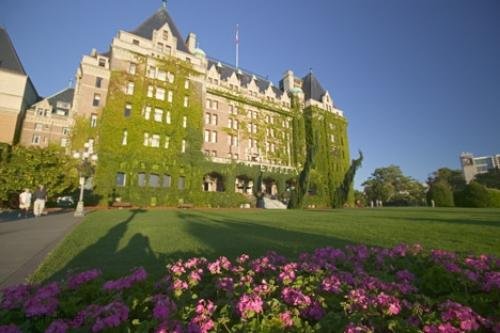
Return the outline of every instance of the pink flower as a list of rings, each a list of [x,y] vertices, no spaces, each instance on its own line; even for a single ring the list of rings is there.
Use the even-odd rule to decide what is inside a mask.
[[[121,278],[116,280],[111,280],[104,283],[103,289],[107,291],[119,291],[130,288],[136,283],[145,280],[147,277],[147,272],[141,267],[134,269],[130,275]]]
[[[372,329],[367,326],[363,325],[353,324],[355,323],[351,323],[345,328],[344,333],[370,333],[374,332]]]
[[[237,309],[241,317],[245,319],[252,317],[255,313],[262,313],[263,309],[263,302],[261,298],[257,295],[253,294],[243,294],[240,298],[237,304]]]
[[[189,281],[195,283],[197,283],[201,281],[203,272],[203,269],[200,268],[200,269],[193,270],[189,275]]]
[[[288,328],[286,327],[291,327],[293,326],[293,322],[292,315],[290,311],[286,311],[282,313],[280,313],[279,317],[281,321],[283,327]]]
[[[65,333],[69,329],[69,325],[63,320],[59,320],[54,320],[49,326],[46,330],[45,333]]]
[[[321,289],[327,292],[331,292],[337,294],[341,293],[341,282],[339,278],[334,275],[331,275],[331,276],[324,279],[323,280],[321,284]]]
[[[286,304],[295,306],[304,307],[309,306],[311,303],[311,299],[309,296],[305,295],[299,290],[289,287],[287,287],[282,290],[281,296]]]
[[[221,277],[223,278],[219,278],[217,282],[217,287],[227,292],[232,292],[234,288],[234,283],[232,278],[230,277]]]

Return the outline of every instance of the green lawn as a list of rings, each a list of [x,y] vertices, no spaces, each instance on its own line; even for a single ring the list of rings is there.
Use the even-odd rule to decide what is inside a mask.
[[[36,282],[63,277],[69,270],[82,270],[96,267],[100,268],[109,276],[117,276],[125,273],[135,266],[143,266],[154,275],[161,274],[166,263],[176,259],[197,256],[214,258],[223,254],[231,259],[240,254],[260,255],[269,250],[274,250],[282,254],[294,256],[301,252],[324,246],[342,247],[347,244],[356,243],[388,247],[401,243],[421,243],[426,250],[438,248],[457,251],[500,255],[500,209],[404,209],[385,209],[349,209],[325,211],[216,210],[134,210],[99,211],[91,214],[80,224],[44,262],[31,279]]]

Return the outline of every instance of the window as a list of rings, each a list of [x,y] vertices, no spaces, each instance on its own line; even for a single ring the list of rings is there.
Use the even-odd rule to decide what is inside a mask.
[[[138,176],[138,186],[142,187],[146,186],[146,174],[144,173],[139,173]]]
[[[167,174],[164,174],[163,177],[163,187],[168,188],[172,187],[171,186],[171,176]]]
[[[152,187],[160,187],[160,176],[156,174],[150,174],[149,177],[149,186]]]
[[[120,187],[124,187],[126,184],[126,174],[121,172],[118,172],[116,175],[116,186]]]
[[[204,141],[206,142],[210,142],[210,132],[209,130],[205,130],[204,133]]]
[[[168,91],[167,100],[168,102],[172,103],[173,99],[173,93],[172,91]]]
[[[332,133],[330,136],[330,139],[333,144],[335,141],[335,137]]]
[[[183,139],[182,141],[181,148],[181,152],[184,153],[186,152],[186,140]]]
[[[155,97],[156,99],[164,101],[165,99],[165,89],[161,88],[157,88],[156,91]]]
[[[191,82],[187,79],[186,79],[184,84],[184,88],[187,89],[189,89],[190,83]]]
[[[205,113],[205,124],[208,124],[206,125],[210,124],[211,115],[209,113]]]
[[[235,115],[237,113],[236,110],[235,106],[233,105],[229,105],[229,110],[230,114]]]
[[[218,116],[216,114],[212,114],[211,117],[211,124],[213,125],[217,125],[218,123]]]
[[[92,114],[91,117],[91,119],[90,124],[91,128],[95,128],[97,125],[97,116],[96,114]]]
[[[67,135],[70,134],[70,128],[64,127],[62,129],[62,133],[63,135]]]
[[[152,79],[156,78],[156,68],[153,66],[149,66],[148,71],[148,77],[150,78],[154,78]]]
[[[158,122],[162,122],[163,114],[163,110],[158,108],[155,108],[154,116],[154,120]]]
[[[189,105],[189,99],[186,95],[184,98],[184,104],[183,102],[184,107],[188,107]]]
[[[183,128],[186,128],[187,126],[187,116],[183,116]]]
[[[170,142],[170,137],[168,136],[166,136],[165,139],[164,149],[165,147],[166,149],[169,148]]]
[[[162,70],[158,70],[157,77],[157,79],[162,81],[166,81],[167,77],[167,73],[166,72]]]
[[[124,113],[124,117],[130,117],[132,110],[132,105],[130,103],[126,103],[128,104],[125,104]]]
[[[95,93],[93,99],[93,103],[91,104],[95,107],[98,107],[100,103],[101,97],[101,95],[97,93]]]
[[[185,188],[185,178],[184,176],[180,176],[178,179],[178,189],[180,190],[184,190]]]
[[[153,95],[154,87],[152,86],[148,86],[147,93],[147,97],[153,97]]]
[[[162,32],[162,36],[163,40],[168,40],[169,35],[168,31],[164,30]]]
[[[128,70],[129,74],[135,75],[136,73],[137,65],[135,63],[131,63],[129,64],[129,68]]]
[[[99,66],[101,67],[105,67],[106,65],[106,60],[102,58],[99,58],[98,63]]]
[[[129,95],[133,95],[134,91],[135,84],[133,83],[135,82],[128,82],[127,85],[126,90],[126,94]]]
[[[42,131],[43,129],[43,124],[39,123],[35,123],[35,131]]]
[[[212,143],[216,143],[217,141],[217,133],[216,131],[212,131],[211,134],[211,141]]]
[[[237,147],[238,145],[238,137],[235,135],[229,135],[229,142],[230,146],[234,146]]]
[[[35,135],[37,134],[33,135],[32,140],[32,144],[39,144],[40,142],[40,135]]]
[[[147,133],[144,133],[144,139],[143,144],[144,146],[148,146],[149,144],[149,133],[145,132]]]
[[[157,43],[157,48],[159,52],[163,52],[164,44],[162,43]]]
[[[151,119],[150,118],[151,110],[152,110],[151,106],[146,106],[144,110],[144,118],[147,120]]]
[[[123,146],[127,145],[128,133],[129,132],[125,129],[123,132],[122,139],[122,144]]]
[[[169,72],[167,74],[168,82],[170,83],[174,83],[175,78],[174,74],[173,74]]]
[[[61,147],[65,147],[67,146],[69,142],[68,138],[62,137],[64,138],[62,138],[60,143]]]
[[[132,43],[135,45],[140,45],[140,44],[139,40],[135,39],[133,39]]]
[[[171,113],[172,112],[168,111],[166,113],[166,122],[167,124],[171,124]]]
[[[150,146],[153,147],[157,148],[160,147],[160,135],[154,134],[153,136],[152,134]]]
[[[95,85],[97,88],[101,88],[102,86],[102,84],[103,78],[99,77],[96,77],[96,81]]]

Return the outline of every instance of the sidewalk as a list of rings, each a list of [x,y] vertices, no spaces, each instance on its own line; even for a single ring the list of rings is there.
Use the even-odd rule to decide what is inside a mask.
[[[67,212],[54,213],[37,218],[31,217],[27,219],[19,219],[16,212],[4,213],[0,214],[0,289],[25,282],[28,277],[35,271],[43,260],[62,240],[83,219],[73,217],[74,211],[65,211]]]

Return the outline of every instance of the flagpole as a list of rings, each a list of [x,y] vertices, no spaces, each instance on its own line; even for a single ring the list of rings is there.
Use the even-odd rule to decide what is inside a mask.
[[[236,29],[236,39],[235,37],[236,45],[236,68],[239,68],[239,24],[237,24]]]

